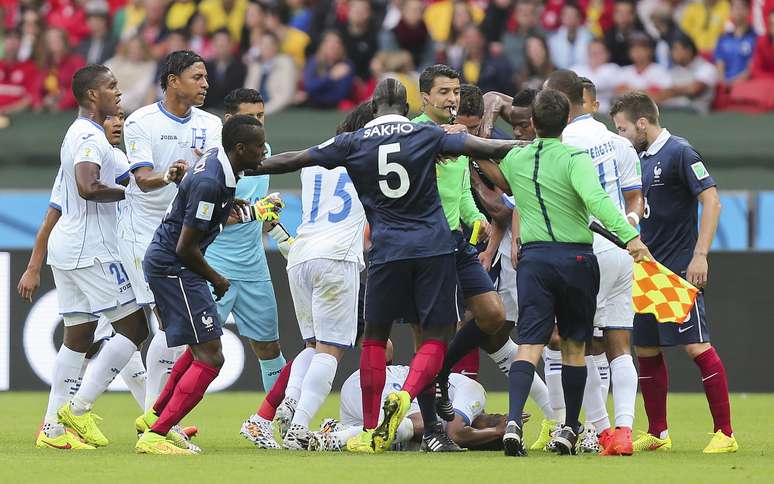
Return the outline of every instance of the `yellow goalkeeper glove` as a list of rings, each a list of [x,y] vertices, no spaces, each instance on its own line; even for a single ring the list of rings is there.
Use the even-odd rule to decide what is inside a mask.
[[[275,192],[264,197],[256,201],[253,205],[248,207],[247,216],[243,218],[242,222],[244,223],[257,220],[264,222],[275,222],[279,220],[281,211],[285,206],[284,202],[280,197],[278,192]]]

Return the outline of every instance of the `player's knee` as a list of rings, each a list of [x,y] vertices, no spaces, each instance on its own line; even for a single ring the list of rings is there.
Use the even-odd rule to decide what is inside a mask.
[[[250,345],[257,357],[262,360],[274,359],[280,356],[281,349],[279,341],[274,341],[262,342],[250,340]]]
[[[63,345],[73,351],[80,353],[87,353],[92,347],[94,340],[93,330],[89,331],[85,325],[79,325],[77,326],[65,327],[63,339]]]
[[[694,359],[703,353],[711,348],[710,343],[696,343],[694,344],[690,344],[683,346],[686,352],[690,358]]]

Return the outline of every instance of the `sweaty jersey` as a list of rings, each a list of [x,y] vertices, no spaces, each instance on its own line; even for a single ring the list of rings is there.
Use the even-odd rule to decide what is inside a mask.
[[[115,187],[116,165],[113,148],[109,143],[101,126],[90,119],[79,117],[71,125],[66,134],[60,150],[61,169],[59,178],[61,217],[51,232],[48,245],[48,264],[62,270],[70,270],[93,266],[96,260],[102,263],[119,260],[116,238],[116,202],[100,203],[85,200],[79,194],[75,176],[75,166],[82,162],[94,163],[100,166],[99,182],[109,187]]]
[[[301,172],[302,190],[302,220],[297,230],[296,238],[289,251],[287,268],[289,268],[309,260],[317,258],[357,262],[361,271],[364,266],[363,255],[363,234],[365,222],[365,212],[349,175],[344,167],[338,167],[330,170],[317,166],[303,168]]]
[[[113,147],[113,153],[115,164],[115,183],[119,184],[130,176],[128,160],[126,156],[120,149]],[[62,170],[61,166],[55,178],[49,201],[49,206],[61,212],[62,198],[61,182],[62,180]],[[118,202],[120,208],[121,202]]]
[[[249,223],[235,224],[224,226],[222,231],[208,248],[206,256],[207,262],[219,273],[230,280],[253,281],[271,281],[263,244],[263,224],[259,221],[254,221]],[[269,174],[259,176],[246,176],[239,179],[236,186],[236,198],[247,201],[251,205],[267,195],[269,186]],[[271,156],[271,147],[266,143],[267,156]]]
[[[344,165],[353,182],[363,206],[370,226],[373,246],[369,254],[370,262],[377,263],[437,256],[454,253],[454,241],[441,205],[436,182],[435,165],[438,154],[458,155],[462,151],[466,134],[462,133],[447,135],[442,128],[427,123],[415,124],[401,115],[386,115],[378,117],[356,132],[341,134],[310,150],[311,157],[316,164],[329,169]]]
[[[643,175],[643,193],[645,197],[645,214],[640,223],[642,239],[657,260],[678,274],[685,271],[691,259],[698,237],[698,195],[708,188],[715,187],[716,183],[705,166],[700,155],[685,139],[671,135],[666,129],[663,129],[655,141],[641,156]]]
[[[592,159],[599,178],[600,183],[621,213],[625,214],[626,207],[623,192],[631,190],[641,189],[640,165],[638,156],[630,141],[608,130],[604,124],[594,119],[591,114],[584,114],[573,119],[562,132],[562,141],[568,145],[585,150]],[[612,242],[595,233],[593,245],[595,254],[616,247]]]
[[[231,165],[222,148],[214,148],[204,154],[194,167],[189,170],[181,182],[176,196],[161,224],[156,231],[146,253],[143,268],[147,274],[159,276],[177,274],[184,267],[176,252],[177,244],[184,225],[206,233],[199,243],[199,248],[204,255],[208,247],[220,232],[232,210],[237,181]]]
[[[187,160],[190,169],[198,158],[195,150],[202,152],[220,146],[222,124],[219,118],[194,107],[186,117],[180,118],[167,111],[161,101],[141,108],[133,113],[127,118],[124,129],[125,144],[132,172],[141,167],[150,167],[154,173],[166,173],[171,165],[178,160]],[[124,239],[148,244],[178,190],[174,183],[148,192],[142,192],[133,177],[128,187],[119,222],[119,235]]]

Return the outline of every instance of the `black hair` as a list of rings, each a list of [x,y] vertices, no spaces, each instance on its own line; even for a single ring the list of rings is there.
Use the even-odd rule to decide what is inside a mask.
[[[392,78],[386,78],[378,83],[374,91],[371,108],[375,113],[378,107],[384,107],[403,110],[405,116],[408,105],[407,102],[407,92],[405,87],[399,80]]]
[[[531,106],[535,98],[539,92],[539,90],[531,88],[527,88],[518,92],[514,97],[512,101],[512,106],[515,107],[526,108]]]
[[[698,55],[698,50],[696,45],[692,38],[686,34],[682,32],[678,32],[672,40],[672,45],[679,44],[688,49],[692,52],[692,56],[695,57]]]
[[[242,104],[250,104],[265,103],[261,95],[257,90],[246,88],[237,88],[228,93],[223,100],[224,108],[226,113],[234,115],[239,111],[239,106]]]
[[[484,110],[484,104],[482,91],[477,86],[470,84],[462,84],[460,90],[460,104],[457,115],[479,117],[483,116]]]
[[[219,34],[223,34],[227,35],[230,39],[232,38],[231,33],[228,28],[224,27],[222,27],[211,34],[211,37],[215,38],[214,37],[214,36]]]
[[[166,33],[165,39],[172,35],[179,35],[181,36],[188,41],[190,37],[190,35],[189,31],[185,28],[179,28],[170,31]]]
[[[88,91],[96,88],[103,79],[103,76],[110,73],[110,69],[103,65],[93,64],[80,68],[73,77],[71,88],[74,96],[78,103],[82,106],[88,101],[87,96]]]
[[[576,106],[583,104],[583,85],[576,73],[567,69],[560,69],[553,72],[548,78],[545,85],[547,88],[557,90],[561,92],[567,97],[571,104]]]
[[[452,79],[459,79],[460,75],[459,72],[447,65],[441,64],[435,64],[424,69],[420,76],[419,83],[420,92],[427,93],[429,94],[434,84],[435,79],[439,77],[446,77]]]
[[[583,90],[589,92],[593,100],[596,100],[597,93],[595,84],[589,78],[585,77],[579,77],[583,87]]]
[[[229,118],[224,124],[222,130],[222,145],[227,154],[234,149],[238,143],[246,144],[255,143],[257,138],[257,132],[263,134],[263,127],[257,119],[251,116],[243,115],[236,115]]]
[[[195,63],[204,61],[199,55],[192,51],[187,50],[173,52],[166,56],[162,63],[160,74],[160,84],[163,91],[166,91],[168,83],[168,79],[170,75],[180,76],[182,72]]]
[[[558,90],[550,89],[543,89],[536,97],[532,106],[532,119],[538,136],[545,138],[558,138],[568,123],[570,104],[567,96]]]
[[[374,119],[374,115],[371,101],[369,100],[361,103],[348,113],[344,120],[337,126],[336,135],[347,132],[353,132],[363,128],[366,124]]]
[[[658,125],[659,121],[659,112],[656,104],[650,96],[644,92],[640,91],[634,91],[625,94],[616,100],[610,111],[610,116],[613,117],[618,113],[622,113],[627,117],[629,121],[634,122],[641,118],[648,120],[651,124]]]

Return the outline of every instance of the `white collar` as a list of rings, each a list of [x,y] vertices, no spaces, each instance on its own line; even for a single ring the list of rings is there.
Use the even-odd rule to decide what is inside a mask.
[[[237,181],[230,162],[224,150],[221,146],[218,150],[217,157],[220,162],[224,172],[225,182],[226,186],[230,188],[236,188]]]
[[[646,150],[645,155],[650,156],[657,154],[659,150],[663,147],[668,140],[671,135],[666,128],[662,128],[660,133],[648,149]]]
[[[380,116],[374,119],[365,125],[366,128],[372,127],[381,124],[389,123],[394,122],[403,122],[410,123],[410,120],[404,116],[395,114],[389,114]]]

